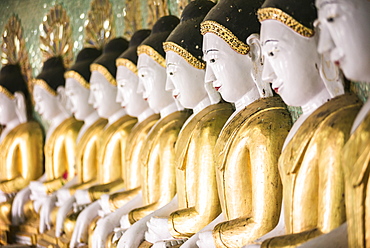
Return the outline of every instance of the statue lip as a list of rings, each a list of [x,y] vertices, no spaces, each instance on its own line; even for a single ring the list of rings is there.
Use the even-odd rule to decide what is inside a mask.
[[[222,87],[214,87],[216,91],[220,91],[218,90]]]
[[[334,64],[339,67],[340,65],[340,61],[338,60],[333,62],[335,63]]]
[[[178,93],[177,95],[173,95],[174,98],[177,99],[179,95]]]
[[[144,98],[145,101],[149,100],[147,99],[149,98]]]
[[[274,91],[278,94],[279,87],[275,88],[274,87]]]

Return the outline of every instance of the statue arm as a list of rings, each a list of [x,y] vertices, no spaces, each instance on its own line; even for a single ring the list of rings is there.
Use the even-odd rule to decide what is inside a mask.
[[[96,179],[92,179],[90,180],[85,182],[79,183],[81,184],[73,185],[73,186],[69,188],[70,194],[72,195],[74,194],[76,190],[85,189],[90,187],[94,185],[97,181]]]
[[[115,193],[109,196],[109,204],[111,211],[114,211],[120,208],[130,201],[134,197],[140,192],[140,187],[138,187],[133,189]]]
[[[114,192],[124,187],[124,183],[122,179],[120,178],[118,179],[113,181],[109,183],[96,185],[89,188],[88,191],[91,201],[95,201],[99,199],[103,194],[109,194],[110,192]]]

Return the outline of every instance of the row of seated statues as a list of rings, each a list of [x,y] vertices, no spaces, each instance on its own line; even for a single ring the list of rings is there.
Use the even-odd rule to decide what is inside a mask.
[[[18,63],[3,66],[0,73],[0,124],[4,126],[0,138],[0,243],[5,244],[15,243],[43,247],[117,247],[121,248],[152,247],[214,248],[261,247],[370,247],[369,201],[370,121],[370,101],[362,103],[355,94],[349,92],[348,82],[343,76],[353,81],[370,82],[370,0],[219,0],[217,4],[209,0],[193,0],[186,6],[180,19],[174,16],[162,16],[150,30],[137,30],[129,42],[122,37],[109,40],[102,51],[89,47],[82,49],[71,67],[66,68],[62,57],[56,56],[45,61],[41,72],[33,81],[32,99]],[[39,124],[32,120],[32,102],[35,110],[50,124],[45,134]],[[302,114],[293,124],[287,106],[302,107]]]

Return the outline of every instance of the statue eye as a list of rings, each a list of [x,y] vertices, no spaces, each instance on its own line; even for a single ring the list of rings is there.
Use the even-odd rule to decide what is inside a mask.
[[[327,22],[331,23],[334,22],[334,17],[328,17],[327,20]]]
[[[272,57],[273,55],[274,57],[274,52],[269,52],[268,55]]]
[[[173,72],[169,72],[169,76],[170,74],[171,76],[175,74]]]
[[[215,63],[216,62],[215,59],[210,59],[210,63]]]

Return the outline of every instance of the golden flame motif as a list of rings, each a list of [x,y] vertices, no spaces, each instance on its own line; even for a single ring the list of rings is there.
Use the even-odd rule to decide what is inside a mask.
[[[73,58],[72,49],[71,29],[70,22],[65,9],[60,5],[55,5],[50,11],[43,19],[43,23],[41,24],[40,29],[41,33],[40,38],[41,43],[40,48],[43,54],[44,61],[52,57],[61,56],[63,59],[65,67],[68,67],[71,62]]]
[[[167,0],[148,0],[147,6],[148,8],[148,17],[147,22],[149,27],[152,27],[157,20],[161,17],[168,15],[169,15],[169,8],[168,10]]]
[[[141,9],[140,2],[139,0],[126,0],[124,10],[124,29],[123,36],[127,39],[129,40],[135,31],[139,30],[143,28],[142,21],[142,13]]]
[[[87,16],[87,19],[85,23],[85,47],[94,47],[100,49],[102,49],[106,43],[108,43],[111,39],[115,37],[115,32],[114,21],[112,11],[112,5],[109,0],[92,0]]]

